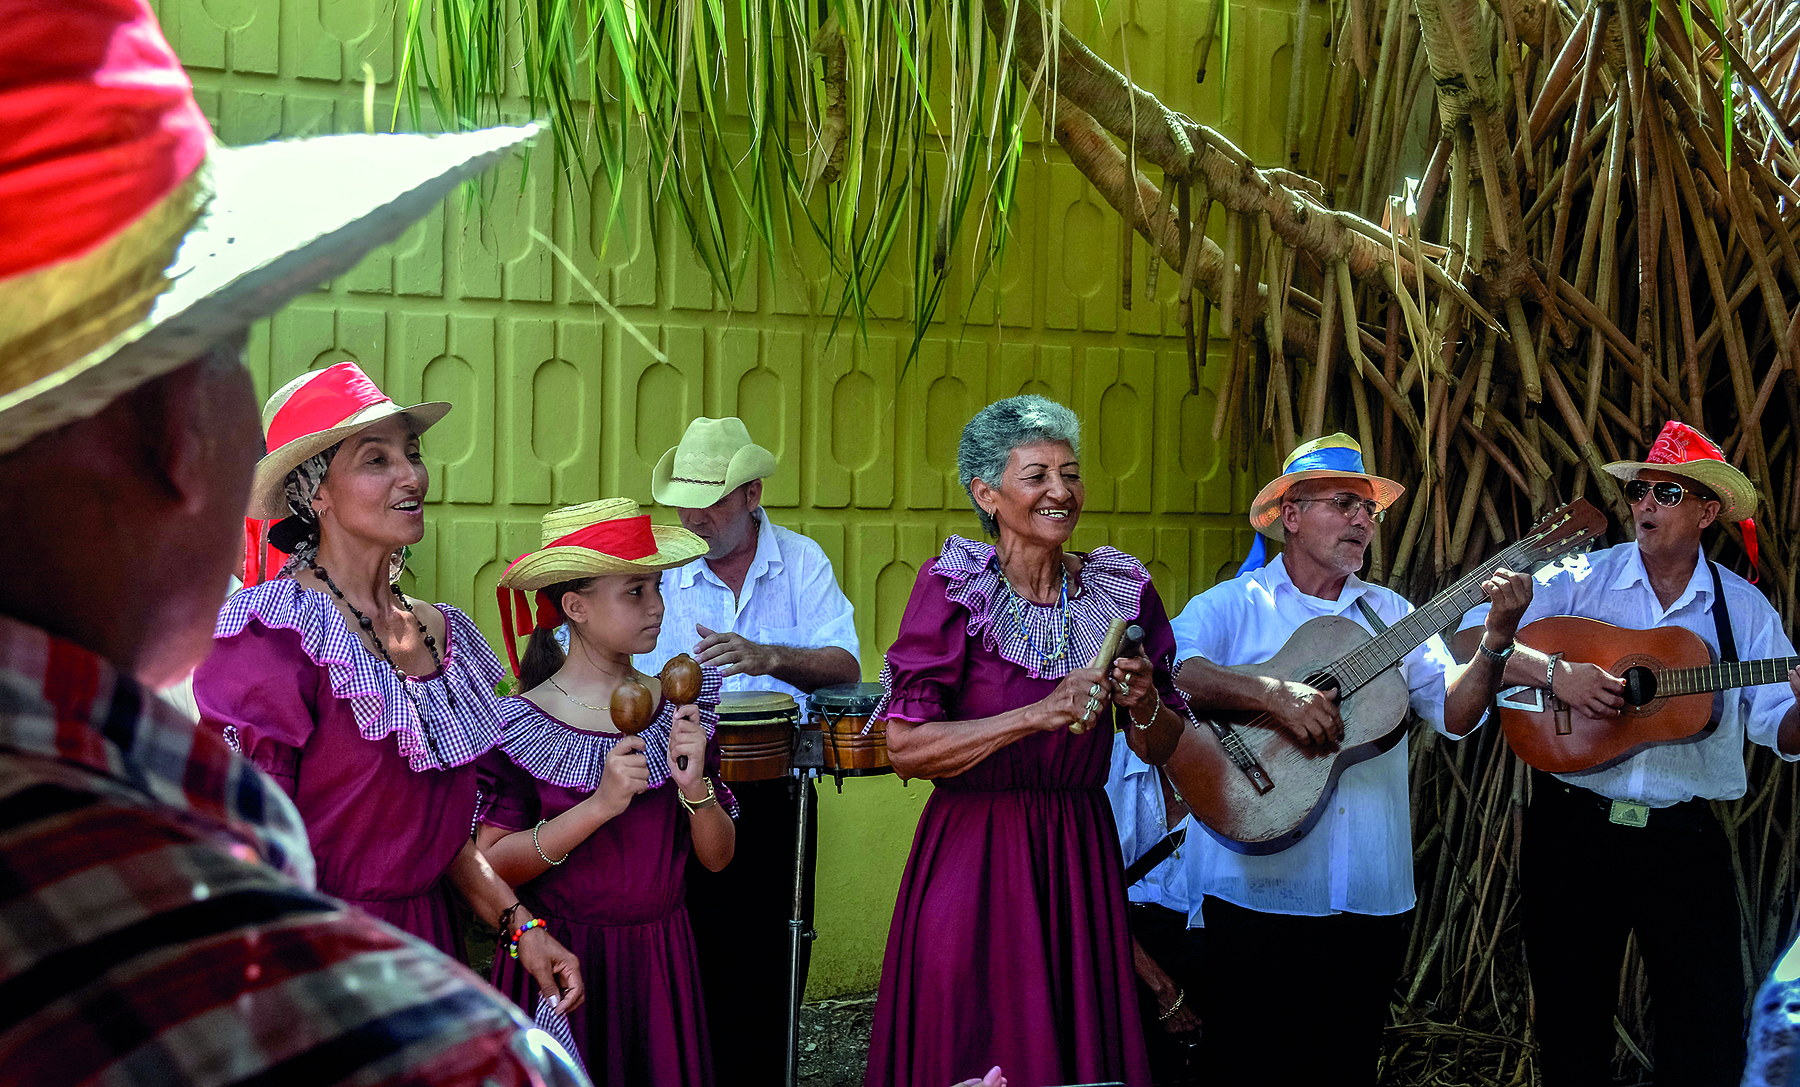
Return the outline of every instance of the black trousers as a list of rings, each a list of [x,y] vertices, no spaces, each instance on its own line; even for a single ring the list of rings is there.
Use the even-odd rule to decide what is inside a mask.
[[[1210,1083],[1348,1087],[1373,1084],[1395,982],[1401,968],[1408,915],[1376,916],[1343,913],[1320,917],[1262,914],[1208,895],[1202,907],[1207,936],[1207,983],[1203,1005],[1205,1069]]]
[[[1205,954],[1206,928],[1187,928],[1187,914],[1156,905],[1131,904],[1127,913],[1131,935],[1185,994],[1184,1006],[1198,1012],[1207,976]],[[1168,1034],[1159,1020],[1160,1008],[1153,992],[1140,980],[1137,984],[1140,1015],[1155,1085],[1197,1083],[1198,1053],[1194,1044],[1199,1039]]]
[[[1739,910],[1725,836],[1703,801],[1652,812],[1646,827],[1610,823],[1608,802],[1593,793],[1537,773],[1522,844],[1522,922],[1536,1005],[1535,1026],[1545,1087],[1582,1087],[1610,1083],[1616,1036],[1612,1022],[1619,1000],[1619,976],[1628,933],[1636,932],[1646,967],[1653,1007],[1655,1083],[1672,1087],[1732,1087],[1739,1082],[1745,1056]]]
[[[785,777],[772,781],[731,784],[740,806],[733,862],[716,874],[689,860],[687,902],[698,953],[717,1083],[734,1087],[763,1087],[783,1084],[788,1040],[787,1034],[790,918],[794,883],[794,852],[800,788],[815,788]],[[808,823],[803,909],[807,930],[811,930],[817,845],[817,794]],[[801,992],[810,962],[810,941],[801,941]]]

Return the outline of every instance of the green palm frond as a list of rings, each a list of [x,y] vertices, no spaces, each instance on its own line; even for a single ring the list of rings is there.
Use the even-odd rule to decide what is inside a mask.
[[[429,108],[445,127],[470,127],[496,120],[507,101],[550,119],[560,180],[578,193],[603,181],[609,189],[603,238],[621,223],[628,186],[644,185],[653,208],[666,205],[719,291],[729,297],[759,256],[773,269],[777,253],[808,233],[830,257],[835,287],[825,309],[863,328],[882,284],[902,273],[916,335],[928,328],[973,214],[976,263],[985,273],[1008,240],[1028,96],[1013,74],[1009,42],[997,39],[979,3],[950,5],[914,0],[519,0],[516,8],[493,0],[407,0],[401,98],[417,124]],[[911,261],[910,276],[891,266],[898,254]]]

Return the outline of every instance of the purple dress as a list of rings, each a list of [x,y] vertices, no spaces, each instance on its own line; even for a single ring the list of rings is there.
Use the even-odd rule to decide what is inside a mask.
[[[1138,1015],[1118,839],[1104,787],[1109,770],[1112,728],[1096,727],[1079,736],[1064,730],[1034,734],[1004,747],[959,776],[938,779],[922,813],[890,930],[872,1033],[866,1082],[871,1087],[945,1087],[1000,1065],[1016,1087],[1111,1081],[1148,1086],[1150,1078]],[[915,722],[975,720],[1027,705],[1048,695],[1068,672],[1094,658],[1109,622],[1118,616],[1140,622],[1165,702],[1184,708],[1170,675],[1175,643],[1161,602],[1140,562],[1112,548],[1096,549],[1070,584],[1065,645],[1061,604],[1041,607],[1017,600],[1002,582],[992,546],[952,537],[918,578],[881,677],[889,693],[877,715]]]
[[[476,759],[499,742],[501,727],[494,687],[504,673],[470,618],[451,606],[438,604],[446,619],[442,673],[404,680],[353,635],[330,597],[283,578],[245,589],[228,600],[216,628],[214,651],[195,673],[194,693],[203,721],[282,785],[300,809],[318,865],[318,888],[433,944],[459,960],[464,958],[445,873],[470,836],[477,803]]]
[[[692,848],[689,817],[679,804],[665,758],[675,706],[664,700],[643,736],[651,788],[575,848],[564,861],[517,888],[522,901],[580,961],[589,998],[568,1023],[578,1053],[597,1087],[710,1087],[714,1080],[697,957],[685,905],[685,870]],[[522,696],[502,699],[503,744],[480,762],[483,823],[509,831],[525,831],[572,808],[595,792],[607,756],[621,735],[580,729],[554,718]],[[492,982],[530,1014],[536,1006],[536,987],[529,974],[503,952],[496,956]],[[706,667],[698,703],[709,738],[716,729],[721,673]],[[736,801],[720,779],[717,741],[708,743],[706,765],[723,808],[735,818]]]

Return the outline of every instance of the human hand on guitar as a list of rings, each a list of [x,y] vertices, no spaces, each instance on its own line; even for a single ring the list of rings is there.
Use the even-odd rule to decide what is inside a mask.
[[[1055,730],[1065,728],[1077,722],[1091,723],[1100,719],[1116,691],[1114,684],[1100,666],[1076,669],[1069,673],[1048,696],[1032,707],[1035,725],[1042,730]]]
[[[1263,709],[1272,724],[1302,746],[1316,746],[1326,750],[1334,750],[1343,736],[1343,727],[1335,690],[1320,690],[1301,683],[1270,678],[1265,692]]]
[[[1590,718],[1602,718],[1616,716],[1624,706],[1625,680],[1594,664],[1582,662],[1571,662],[1560,660],[1552,670],[1552,693],[1564,703]]]
[[[1520,621],[1533,596],[1533,579],[1529,574],[1512,571],[1502,567],[1495,570],[1492,576],[1482,583],[1482,589],[1490,605],[1485,625],[1485,634],[1493,637],[1483,637],[1491,649],[1498,653],[1512,643]]]

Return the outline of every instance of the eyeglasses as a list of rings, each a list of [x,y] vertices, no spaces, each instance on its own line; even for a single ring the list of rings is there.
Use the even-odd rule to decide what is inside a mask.
[[[1681,484],[1668,481],[1659,481],[1653,482],[1634,478],[1624,484],[1623,493],[1630,503],[1635,504],[1641,501],[1647,494],[1653,495],[1657,504],[1666,507],[1675,507],[1682,502],[1687,492]]]
[[[1383,521],[1384,511],[1372,500],[1362,499],[1350,493],[1340,493],[1329,497],[1306,498],[1292,500],[1298,505],[1321,502],[1331,504],[1346,520],[1353,519],[1358,509],[1367,514],[1373,522]]]

